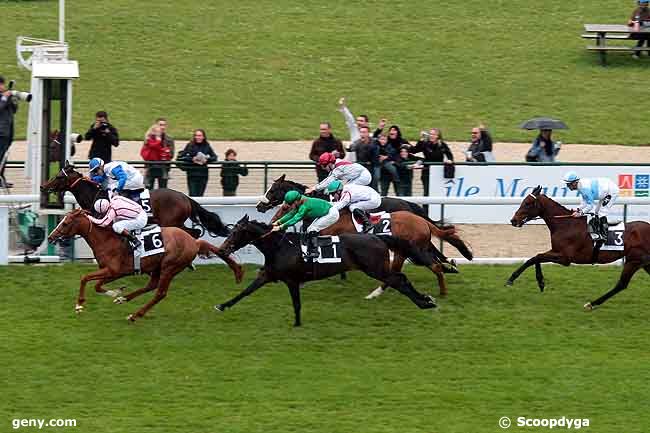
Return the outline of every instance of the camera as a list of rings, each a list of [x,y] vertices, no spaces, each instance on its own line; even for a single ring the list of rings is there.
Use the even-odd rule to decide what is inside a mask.
[[[430,134],[428,132],[424,131],[422,131],[421,134],[421,140],[426,141],[428,141],[430,138]]]
[[[32,95],[31,93],[14,90],[13,89],[14,83],[15,85],[15,80],[11,80],[8,84],[8,90],[10,94],[18,99],[23,101],[30,102],[32,99]]]

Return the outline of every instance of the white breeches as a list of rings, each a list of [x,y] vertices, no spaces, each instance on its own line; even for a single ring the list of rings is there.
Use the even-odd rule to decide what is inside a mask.
[[[381,204],[381,197],[379,196],[372,199],[368,200],[361,201],[350,204],[349,208],[352,213],[355,209],[360,209],[364,211],[369,211],[378,208]]]
[[[307,229],[307,233],[314,231],[319,232],[324,229],[332,225],[338,221],[339,217],[339,212],[335,207],[331,207],[327,214],[314,220],[311,224]]]
[[[594,207],[594,214],[595,214],[601,217],[607,217],[618,197],[618,194],[610,194],[611,198],[607,204],[603,205],[603,200],[599,200],[597,204]]]
[[[136,230],[142,229],[146,226],[148,218],[146,213],[143,209],[134,219],[124,220],[118,221],[113,223],[112,228],[116,233],[121,234],[125,230],[130,232]]]

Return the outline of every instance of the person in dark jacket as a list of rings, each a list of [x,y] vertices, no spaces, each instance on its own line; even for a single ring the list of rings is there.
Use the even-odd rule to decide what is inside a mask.
[[[380,180],[380,192],[382,196],[387,196],[391,182],[393,183],[396,194],[399,190],[400,179],[395,162],[398,157],[398,150],[388,143],[388,137],[384,134],[380,134],[378,140],[378,159],[379,163],[375,170],[375,174]]]
[[[638,0],[638,7],[633,12],[628,22],[628,26],[632,27],[632,32],[637,32],[641,29],[650,27],[650,9],[649,4],[650,0]],[[642,48],[644,44],[650,49],[650,34],[644,33],[630,33],[630,39],[634,39],[638,41],[636,47],[637,48]],[[633,54],[633,58],[638,59],[640,58],[641,50],[636,50]],[[648,55],[650,55],[650,51],[648,51]]]
[[[345,157],[345,151],[342,142],[334,137],[331,131],[331,124],[328,122],[323,122],[319,124],[320,133],[319,138],[313,141],[311,150],[308,157],[313,161],[317,163],[316,168],[316,172],[319,183],[328,176],[328,172],[318,165],[320,155],[326,152],[337,152],[336,157],[342,159]]]
[[[119,147],[119,137],[117,129],[109,123],[108,117],[108,113],[104,111],[98,111],[94,122],[84,136],[85,140],[93,140],[88,155],[89,160],[93,158],[100,158],[106,163],[112,162],[112,147]]]
[[[555,162],[555,159],[560,150],[560,143],[552,140],[552,130],[548,129],[541,129],[539,134],[533,142],[531,147],[526,155],[526,162]]]
[[[423,166],[422,161],[409,153],[409,146],[403,146],[400,150],[397,158],[395,162],[400,180],[399,184],[399,188],[397,191],[397,196],[412,196],[412,183],[414,172],[414,170],[421,170]]]
[[[490,162],[495,161],[493,154],[493,147],[491,135],[482,124],[478,127],[472,128],[471,135],[471,142],[466,152],[465,153],[467,162]]]
[[[428,134],[422,134],[421,140],[417,142],[415,146],[412,146],[409,150],[410,154],[422,153],[424,157],[423,162],[438,162],[453,163],[453,155],[447,143],[443,141],[442,132],[436,128],[431,128]],[[429,196],[429,167],[423,167],[421,174],[421,179],[423,186],[424,195]]]
[[[379,148],[377,142],[369,135],[369,126],[360,126],[359,129],[360,138],[351,144],[348,150],[356,153],[356,162],[368,169],[372,176],[372,180],[370,186],[377,191],[378,177],[375,172],[375,169],[378,165]]]
[[[196,129],[193,134],[193,138],[179,154],[177,160],[183,164],[182,169],[187,172],[188,194],[192,197],[199,197],[204,195],[207,186],[209,175],[207,164],[218,160],[218,158],[207,140],[207,135],[203,129]]]
[[[237,152],[233,149],[228,149],[225,154],[225,160],[222,166],[221,173],[221,182],[223,189],[223,196],[235,196],[239,181],[239,176],[248,176],[248,169],[246,165],[242,166],[237,162]]]
[[[0,187],[13,186],[8,183],[4,185],[4,168],[3,159],[8,152],[13,140],[14,132],[14,116],[17,111],[18,107],[16,99],[11,95],[6,86],[4,77],[0,76]]]

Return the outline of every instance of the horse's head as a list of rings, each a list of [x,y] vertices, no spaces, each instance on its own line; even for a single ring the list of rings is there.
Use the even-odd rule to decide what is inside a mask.
[[[298,190],[301,194],[306,190],[305,186],[291,181],[285,180],[286,175],[284,174],[277,179],[276,179],[257,204],[256,207],[257,211],[263,213],[276,206],[277,206],[283,202],[286,192],[293,190]]]
[[[246,215],[240,219],[231,230],[230,234],[221,246],[221,250],[228,255],[259,239],[266,234],[269,233],[271,227],[264,223],[253,220],[249,220],[249,216]]]
[[[89,232],[91,223],[88,219],[85,211],[81,209],[77,209],[67,214],[57,226],[50,234],[48,237],[48,243],[55,243],[59,240],[72,237],[76,235],[80,235],[84,233]]]
[[[53,178],[49,180],[40,187],[42,192],[52,193],[55,192],[62,193],[70,190],[70,187],[83,176],[83,175],[75,170],[73,165],[72,165],[66,160],[64,167]]]
[[[519,208],[515,213],[513,217],[510,221],[511,224],[516,227],[522,227],[525,223],[541,216],[543,209],[542,205],[540,204],[540,200],[542,187],[539,185],[532,192],[525,197]]]

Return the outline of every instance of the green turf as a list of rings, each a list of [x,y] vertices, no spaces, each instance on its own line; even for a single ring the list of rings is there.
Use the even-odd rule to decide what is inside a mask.
[[[184,272],[174,284],[169,295],[148,317],[133,325],[124,320],[141,303],[113,306],[109,299],[89,293],[87,312],[77,318],[72,311],[79,277],[93,267],[70,265],[28,268],[15,266],[0,268],[0,315],[2,323],[0,431],[10,431],[13,418],[75,418],[79,426],[59,431],[163,433],[168,432],[410,432],[475,433],[500,431],[496,423],[501,416],[590,418],[590,433],[647,432],[650,416],[647,410],[650,331],[647,324],[649,276],[638,273],[630,288],[593,313],[582,312],[582,304],[612,287],[621,268],[547,266],[547,292],[538,293],[532,272],[524,274],[512,289],[502,286],[513,267],[463,266],[461,275],[449,276],[450,297],[440,301],[439,312],[421,311],[394,291],[373,302],[362,298],[375,283],[356,272],[346,284],[334,279],[307,286],[303,291],[303,328],[292,329],[292,309],[286,288],[277,284],[266,287],[222,315],[211,307],[238,292],[230,274],[222,267],[202,267],[195,273]],[[430,274],[409,267],[407,271],[418,288],[430,287]],[[130,288],[138,287],[144,277],[127,279]],[[254,279],[254,268],[248,268],[246,283]]]
[[[106,109],[125,138],[140,139],[153,119],[161,114],[169,117],[174,136],[188,138],[192,128],[205,127],[209,137],[224,139],[306,139],[315,137],[319,120],[333,119],[337,135],[348,138],[340,115],[335,109],[339,95],[346,95],[355,113],[368,113],[375,122],[382,115],[401,125],[409,139],[415,139],[422,128],[441,127],[448,139],[468,140],[470,127],[485,121],[498,141],[531,141],[534,135],[517,129],[517,125],[531,116],[548,115],[565,120],[572,129],[556,136],[566,142],[648,144],[643,92],[650,68],[650,58],[635,61],[628,55],[611,55],[611,66],[600,68],[596,54],[585,51],[585,46],[594,42],[580,39],[584,23],[625,23],[631,12],[633,1],[622,2],[547,0],[543,2],[491,0],[476,2],[431,2],[426,0],[361,2],[339,1],[216,1],[184,0],[154,3],[126,0],[97,4],[67,0],[67,39],[71,46],[71,57],[80,62],[81,78],[75,83],[74,128],[80,131],[88,127],[96,110]],[[28,87],[28,73],[15,67],[13,42],[18,35],[57,38],[56,1],[2,1],[3,22],[0,73],[19,79],[20,87]],[[17,134],[24,136],[24,115]]]

